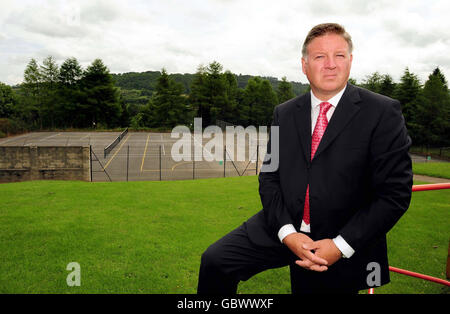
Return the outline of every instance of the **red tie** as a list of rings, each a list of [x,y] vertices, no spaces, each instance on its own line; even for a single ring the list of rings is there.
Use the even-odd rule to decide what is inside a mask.
[[[312,160],[318,147],[324,133],[327,127],[328,123],[327,119],[326,114],[332,105],[327,102],[321,102],[320,105],[320,110],[314,130],[312,135],[311,156],[311,160]],[[309,192],[309,184],[308,184],[306,192],[304,209],[303,220],[308,226],[310,223],[310,215]]]

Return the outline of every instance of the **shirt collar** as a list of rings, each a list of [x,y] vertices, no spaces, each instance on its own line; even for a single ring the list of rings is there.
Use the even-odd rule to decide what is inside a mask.
[[[345,91],[347,84],[345,87],[334,96],[328,100],[326,101],[329,103],[334,107],[338,107],[337,106],[342,96]],[[311,107],[314,108],[320,105],[323,101],[317,98],[311,90]]]

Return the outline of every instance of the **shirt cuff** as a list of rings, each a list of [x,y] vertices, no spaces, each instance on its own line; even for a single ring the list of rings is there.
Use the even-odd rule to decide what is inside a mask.
[[[292,224],[287,224],[280,228],[280,229],[278,233],[278,236],[281,242],[283,242],[283,240],[286,236],[290,234],[295,233],[297,232],[295,228]]]
[[[350,258],[355,252],[353,248],[341,237],[343,236],[338,235],[337,237],[333,239],[334,242],[337,247],[341,252],[344,258]]]

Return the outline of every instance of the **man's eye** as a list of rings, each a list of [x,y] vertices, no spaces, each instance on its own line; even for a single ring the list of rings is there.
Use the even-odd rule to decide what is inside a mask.
[[[316,59],[323,58],[323,56],[319,55],[321,56],[316,56]]]

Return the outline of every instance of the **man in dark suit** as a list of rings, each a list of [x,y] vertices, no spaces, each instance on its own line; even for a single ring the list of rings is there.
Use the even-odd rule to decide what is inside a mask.
[[[398,101],[349,84],[348,80],[352,61],[352,40],[343,27],[333,23],[316,25],[305,39],[302,52],[302,68],[310,83],[311,92],[290,100],[276,107],[273,118],[273,126],[278,128],[278,137],[271,135],[268,145],[268,157],[277,153],[278,167],[270,169],[270,160],[265,161],[259,176],[259,191],[263,209],[239,227],[210,246],[202,255],[198,286],[198,294],[225,294],[236,293],[238,282],[267,269],[291,265],[292,293],[327,292],[356,293],[373,285],[374,281],[367,279],[377,270],[376,286],[389,283],[386,234],[408,208],[411,196],[412,180],[411,160],[407,151],[411,144]],[[271,151],[272,141],[278,141],[278,151]]]

